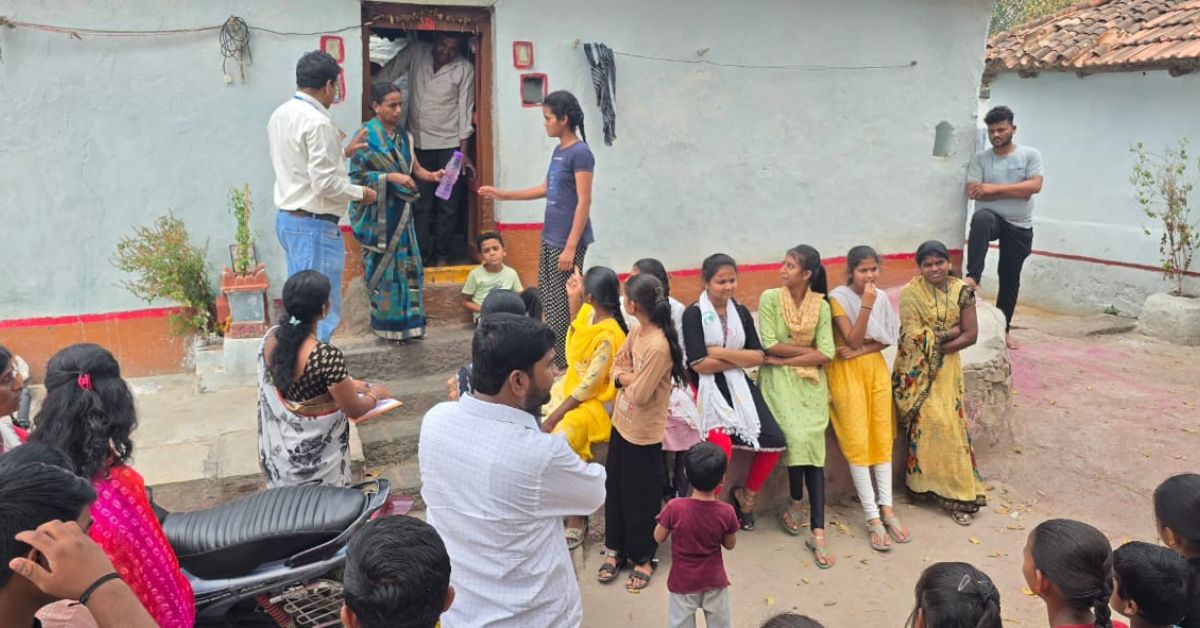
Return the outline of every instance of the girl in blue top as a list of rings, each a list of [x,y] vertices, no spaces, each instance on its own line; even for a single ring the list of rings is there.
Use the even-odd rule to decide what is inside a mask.
[[[543,299],[546,321],[556,334],[556,361],[561,369],[565,366],[565,339],[571,318],[565,286],[574,269],[583,267],[587,249],[593,242],[590,214],[594,165],[594,157],[586,142],[583,113],[577,98],[568,91],[556,91],[546,96],[543,107],[544,125],[548,136],[559,139],[559,144],[553,151],[546,179],[537,186],[521,190],[501,190],[491,186],[481,186],[478,193],[484,198],[502,200],[532,200],[546,198],[546,205],[539,258],[538,286]]]

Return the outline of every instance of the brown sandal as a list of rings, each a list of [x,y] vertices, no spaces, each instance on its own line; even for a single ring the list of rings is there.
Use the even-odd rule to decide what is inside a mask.
[[[626,583],[626,591],[633,593],[637,593],[646,588],[649,584],[654,571],[653,562],[649,563],[650,572],[648,573],[638,570],[642,565],[635,565],[630,573]]]
[[[755,518],[753,512],[757,494],[743,488],[734,489],[732,496],[735,508],[736,515],[742,530],[747,531],[753,531],[756,527]]]
[[[607,560],[599,567],[597,574],[597,580],[602,583],[608,583],[614,581],[619,575],[626,563],[626,559],[615,552],[606,550],[603,554]],[[609,559],[615,559],[615,562],[610,562]]]

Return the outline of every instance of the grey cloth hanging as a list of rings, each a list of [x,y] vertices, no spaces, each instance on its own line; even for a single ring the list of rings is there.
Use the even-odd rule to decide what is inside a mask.
[[[584,45],[585,53],[591,67],[592,80],[596,93],[597,105],[600,110],[603,120],[604,143],[611,146],[616,137],[616,124],[615,101],[616,94],[615,61],[612,50],[605,45],[588,43]]]

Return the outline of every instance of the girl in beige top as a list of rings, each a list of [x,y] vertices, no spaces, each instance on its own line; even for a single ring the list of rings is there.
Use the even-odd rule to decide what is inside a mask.
[[[629,591],[638,591],[646,587],[653,572],[653,560],[657,547],[653,535],[666,481],[666,469],[662,446],[672,382],[682,382],[685,376],[679,340],[671,316],[671,306],[658,279],[648,273],[631,276],[625,283],[625,310],[639,322],[616,356],[610,375],[617,387],[607,463],[606,500],[606,562],[600,567],[597,577],[602,582],[614,581],[627,561],[634,566],[625,584]]]

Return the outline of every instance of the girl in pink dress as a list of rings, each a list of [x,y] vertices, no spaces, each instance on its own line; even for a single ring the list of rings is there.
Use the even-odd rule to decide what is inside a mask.
[[[77,344],[57,352],[49,361],[45,378],[46,398],[34,421],[36,427],[29,439],[45,442],[62,450],[77,464],[77,474],[92,480],[98,497],[91,507],[92,523],[89,534],[105,551],[119,574],[160,626],[167,628],[190,628],[196,620],[193,593],[149,503],[143,478],[126,463],[132,454],[131,434],[137,423],[132,394],[120,375],[119,365],[109,351],[93,344]]]

